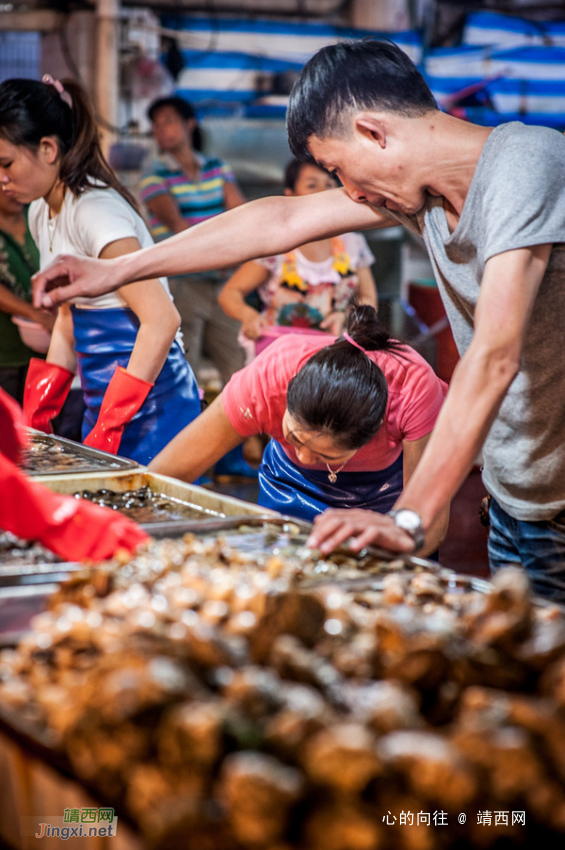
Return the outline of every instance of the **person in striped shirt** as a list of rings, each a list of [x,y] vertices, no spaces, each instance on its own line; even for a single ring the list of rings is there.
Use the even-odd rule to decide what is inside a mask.
[[[142,201],[148,209],[150,231],[157,242],[245,202],[230,166],[219,158],[201,154],[202,139],[193,108],[189,102],[179,96],[160,98],[149,106],[148,114],[160,153],[143,175],[140,188]],[[179,275],[170,281],[174,301],[181,315],[187,358],[197,376],[203,355],[210,358],[218,370],[225,385],[232,373],[243,366],[243,355],[237,340],[239,324],[224,314],[218,304],[218,296],[227,274],[212,271],[200,274]]]

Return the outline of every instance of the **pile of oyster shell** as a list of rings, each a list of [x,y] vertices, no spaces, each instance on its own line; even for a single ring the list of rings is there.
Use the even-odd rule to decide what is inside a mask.
[[[113,562],[68,582],[17,647],[0,653],[0,711],[19,718],[68,758],[76,775],[137,824],[148,846],[212,850],[371,850],[378,848],[428,850],[454,845],[488,847],[505,838],[511,843],[558,836],[565,831],[565,620],[559,608],[534,604],[523,571],[509,568],[496,574],[491,593],[462,592],[434,572],[390,573],[364,589],[328,583],[306,591],[295,581],[303,568],[297,559],[274,555],[259,565],[221,540],[204,542],[190,538],[154,543],[128,563]],[[524,812],[524,822],[495,823],[494,812]]]

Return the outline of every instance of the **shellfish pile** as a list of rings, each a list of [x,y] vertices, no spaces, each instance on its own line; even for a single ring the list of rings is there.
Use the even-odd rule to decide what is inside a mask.
[[[535,605],[523,571],[510,568],[497,573],[490,593],[460,592],[434,572],[389,573],[363,589],[334,581],[304,590],[296,580],[305,570],[300,560],[276,554],[259,564],[221,540],[203,541],[187,536],[184,540],[155,542],[128,563],[113,562],[68,582],[17,647],[0,653],[0,710],[18,716],[69,760],[76,775],[134,821],[150,845],[205,850],[368,850],[386,848],[433,850],[457,842],[486,847],[501,839],[519,841],[565,832],[565,618],[557,607]],[[485,825],[485,812],[525,812],[525,822]],[[440,827],[415,817],[443,813]]]

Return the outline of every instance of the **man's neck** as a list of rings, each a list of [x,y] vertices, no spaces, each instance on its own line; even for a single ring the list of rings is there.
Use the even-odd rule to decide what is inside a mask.
[[[429,168],[432,177],[427,187],[429,194],[437,196],[442,196],[445,200],[446,213],[452,225],[460,216],[483,149],[492,129],[471,124],[451,116],[441,113],[432,119],[428,135],[429,150],[433,153],[433,167]]]

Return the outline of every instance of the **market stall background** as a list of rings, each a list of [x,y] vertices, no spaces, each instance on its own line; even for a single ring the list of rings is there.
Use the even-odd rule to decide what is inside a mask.
[[[35,632],[0,660],[0,692],[4,711],[0,756],[5,795],[0,806],[0,835],[14,846],[28,847],[35,832],[22,838],[20,816],[37,814],[48,802],[59,811],[110,811],[115,800],[134,826],[158,843],[167,817],[203,830],[190,845],[287,849],[295,839],[326,850],[387,846],[432,848],[428,834],[399,828],[397,806],[450,815],[449,841],[494,843],[492,802],[512,819],[510,841],[522,839],[520,817],[528,809],[528,837],[561,838],[565,822],[563,731],[565,629],[558,609],[533,603],[519,574],[501,578],[491,594],[485,583],[432,573],[386,575],[335,593],[299,596],[277,551],[251,578],[237,544],[204,550],[198,542],[160,544],[122,571],[116,563],[99,575],[72,565],[46,564],[41,576],[30,566],[0,570],[0,612],[14,623],[26,597],[42,605],[57,590],[54,611],[34,621]],[[565,130],[565,14],[559,5],[528,3],[335,2],[328,0],[261,2],[210,4],[123,3],[101,0],[96,3],[6,3],[0,17],[0,78],[72,75],[86,82],[95,97],[107,152],[127,186],[135,188],[144,161],[153,151],[144,109],[155,96],[175,91],[195,104],[210,149],[231,161],[248,198],[277,191],[288,152],[283,121],[289,89],[305,61],[318,48],[337,39],[385,34],[403,48],[420,67],[442,108],[480,124],[494,125],[515,119]],[[440,329],[413,309],[410,286],[429,287],[431,272],[418,247],[398,227],[385,236],[371,235],[384,314],[437,365]],[[54,490],[108,499],[108,489],[131,494],[150,483],[168,498],[198,499],[211,516],[247,514],[250,527],[261,511],[177,482],[118,473],[102,478],[90,472],[85,479],[61,476],[48,482]],[[467,569],[478,525],[479,476],[469,478],[470,501],[454,503],[452,523],[458,542],[465,541],[467,561],[456,549],[451,565]],[[293,563],[293,577],[323,579],[333,566]],[[376,799],[395,810],[378,821],[368,804]],[[471,834],[453,820],[459,808],[475,820]],[[253,588],[253,604],[242,603],[237,584]],[[121,846],[141,846],[123,825]],[[216,818],[223,804],[230,817],[228,833]],[[75,583],[58,590],[64,572],[75,574]],[[80,672],[85,661],[93,675],[87,688]],[[214,805],[199,809],[203,787]],[[113,639],[119,651],[109,660],[104,656]],[[267,528],[264,539],[277,543],[277,533]],[[244,526],[240,542],[258,532]],[[226,585],[210,578],[211,563]]]

